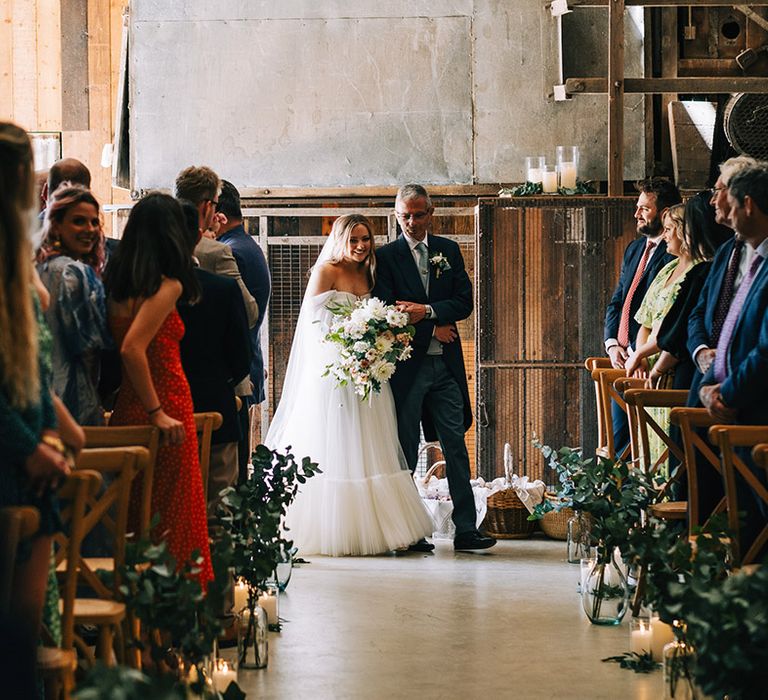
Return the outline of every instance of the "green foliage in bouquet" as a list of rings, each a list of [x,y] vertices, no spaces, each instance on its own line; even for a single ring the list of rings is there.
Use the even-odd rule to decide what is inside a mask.
[[[497,194],[501,197],[511,197],[534,196],[543,194],[542,183],[524,182],[526,183],[509,188],[501,188]],[[578,180],[575,188],[558,188],[557,194],[565,196],[594,194],[598,193],[591,181],[586,181]]]
[[[527,520],[537,520],[542,518],[547,512],[558,511],[566,507],[572,507],[572,499],[575,489],[571,472],[582,469],[591,464],[593,460],[584,460],[581,448],[562,447],[558,450],[543,444],[536,437],[532,441],[533,446],[539,450],[547,461],[550,468],[556,473],[559,484],[555,499],[547,498],[537,505],[529,516]]]
[[[687,641],[695,648],[697,660],[691,672],[697,687],[709,696],[716,698],[727,696],[731,700],[746,700],[765,696],[768,677],[768,569],[764,564],[751,574],[743,571],[711,582],[708,586],[693,584],[698,596],[689,600],[685,613]]]
[[[197,551],[193,552],[192,560],[180,567],[168,549],[167,542],[163,540],[157,544],[147,541],[126,544],[126,564],[120,572],[121,578],[120,592],[126,602],[128,610],[142,622],[143,629],[150,632],[149,637],[151,656],[157,665],[169,662],[169,645],[186,666],[199,665],[213,652],[214,642],[224,629],[220,614],[225,605],[225,597],[229,584],[227,561],[214,560],[215,579],[208,583],[207,595],[203,590],[198,578],[202,558]],[[132,643],[140,649],[145,649],[145,642],[136,638]]]
[[[253,472],[245,482],[222,491],[218,517],[222,532],[215,549],[225,557],[229,551],[229,564],[235,576],[244,580],[249,590],[249,608],[255,606],[259,591],[263,590],[266,582],[272,575],[283,551],[289,551],[294,544],[287,536],[283,523],[285,513],[297,494],[299,486],[321,471],[309,457],[304,457],[300,462],[288,451],[283,453],[260,444],[252,454]]]

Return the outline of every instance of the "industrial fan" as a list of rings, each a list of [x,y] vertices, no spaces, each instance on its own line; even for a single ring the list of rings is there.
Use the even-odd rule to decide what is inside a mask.
[[[740,154],[747,155],[759,160],[768,160],[768,94],[752,94],[740,93],[732,96],[726,105],[724,115],[724,130],[727,138],[732,147]]]

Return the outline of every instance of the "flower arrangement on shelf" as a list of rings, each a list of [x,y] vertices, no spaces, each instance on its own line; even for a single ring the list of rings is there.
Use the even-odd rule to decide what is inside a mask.
[[[499,190],[498,197],[515,197],[543,195],[543,188],[541,182],[527,182],[513,187],[504,187]],[[558,188],[556,195],[566,196],[597,194],[597,190],[591,181],[578,180],[575,188]]]
[[[337,318],[324,340],[339,346],[339,358],[327,366],[323,376],[333,376],[339,386],[352,385],[355,392],[365,400],[373,393],[379,393],[383,382],[388,381],[394,373],[397,362],[407,360],[412,354],[411,342],[415,333],[415,328],[409,324],[409,315],[374,297],[366,300],[360,300],[353,304],[331,304],[328,308]]]

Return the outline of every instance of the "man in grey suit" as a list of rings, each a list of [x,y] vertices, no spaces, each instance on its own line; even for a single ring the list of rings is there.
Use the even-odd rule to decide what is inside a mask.
[[[455,242],[429,233],[434,208],[425,187],[412,184],[399,189],[395,204],[395,213],[402,230],[401,237],[377,250],[377,272],[374,295],[408,313],[416,329],[411,358],[399,364],[391,382],[397,414],[399,439],[411,471],[416,468],[421,423],[427,439],[439,438],[446,461],[446,473],[454,508],[452,517],[456,528],[454,548],[459,551],[478,550],[492,547],[497,540],[480,534],[477,529],[474,496],[469,482],[470,466],[464,435],[472,420],[463,356],[455,323],[468,317],[473,309],[472,288],[459,247]],[[435,547],[424,539],[410,547],[417,551],[431,551]]]
[[[255,326],[259,317],[258,304],[249,291],[243,280],[230,247],[214,239],[217,222],[216,207],[221,186],[221,182],[217,174],[207,166],[190,166],[179,173],[175,181],[174,194],[176,198],[190,201],[198,210],[202,236],[194,252],[201,268],[209,272],[234,278],[238,283],[246,308],[249,327]]]

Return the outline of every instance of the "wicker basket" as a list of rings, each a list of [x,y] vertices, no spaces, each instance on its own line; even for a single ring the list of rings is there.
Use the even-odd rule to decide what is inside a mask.
[[[529,512],[513,489],[510,488],[493,494],[487,500],[487,513],[480,529],[485,531],[489,535],[498,539],[520,539],[529,537],[533,532],[536,525],[536,521],[528,521]]]
[[[570,507],[564,507],[557,511],[548,511],[539,521],[540,526],[545,535],[553,539],[565,541],[567,538],[567,524],[570,518],[575,515],[575,511]],[[552,499],[548,496],[551,501]]]

